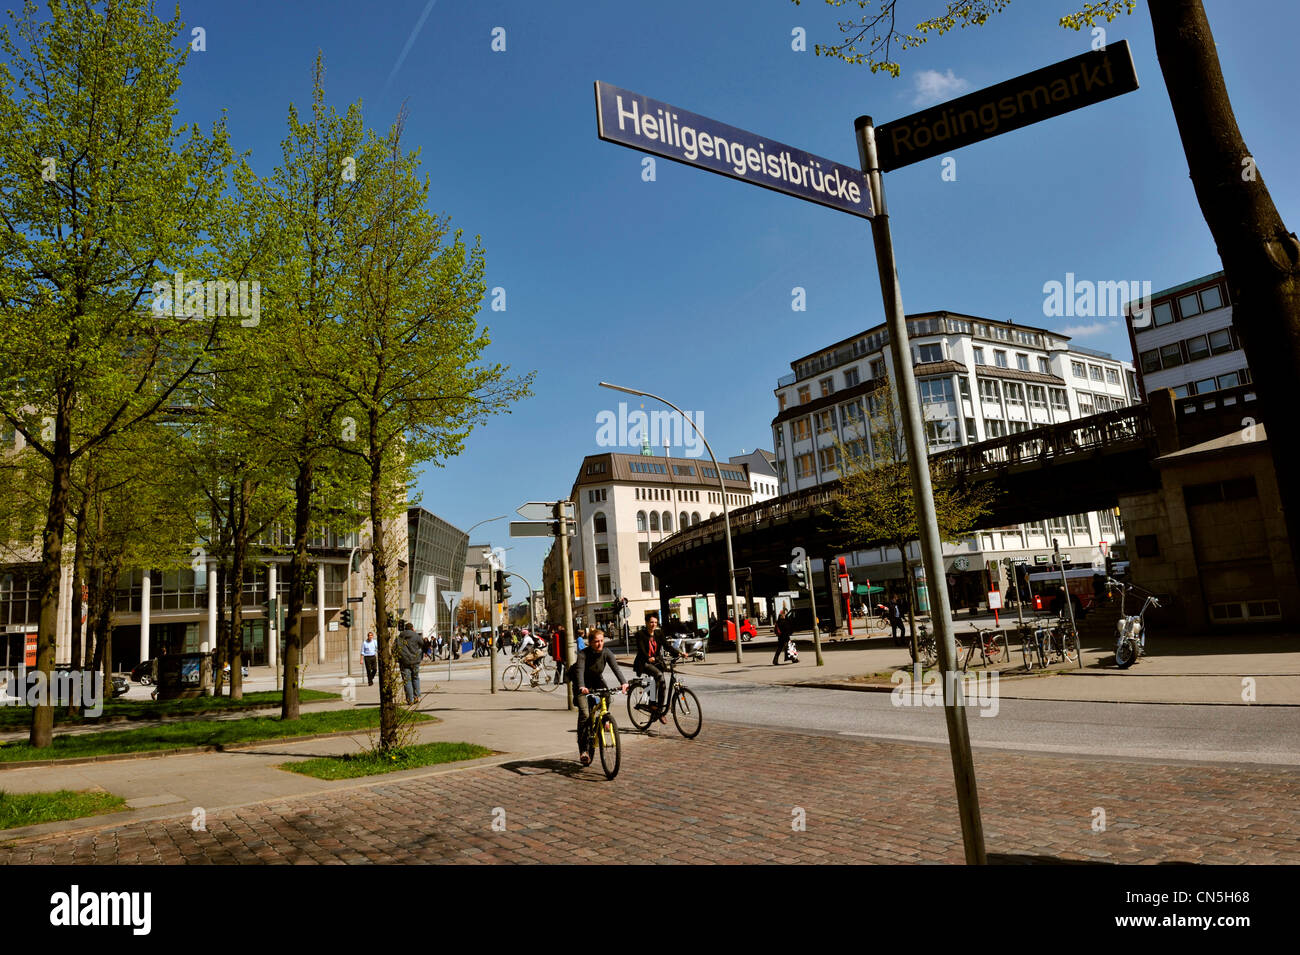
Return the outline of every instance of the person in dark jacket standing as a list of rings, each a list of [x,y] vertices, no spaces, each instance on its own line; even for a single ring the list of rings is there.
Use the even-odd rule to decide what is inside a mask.
[[[423,654],[423,642],[421,637],[407,622],[403,622],[397,641],[397,654],[407,705],[417,703],[420,696],[420,685],[419,680],[421,659]]]
[[[604,643],[605,634],[603,630],[597,629],[593,632],[590,644],[577,654],[576,661],[571,669],[570,678],[578,711],[577,731],[581,765],[586,766],[590,764],[594,750],[594,743],[589,734],[589,719],[593,703],[592,690],[605,688],[604,674],[606,667],[611,668],[619,682],[621,691],[626,693],[628,686],[613,653]]]
[[[779,665],[781,655],[788,645],[793,633],[793,622],[783,608],[774,624],[774,629],[777,641],[776,650],[772,661],[772,665]]]

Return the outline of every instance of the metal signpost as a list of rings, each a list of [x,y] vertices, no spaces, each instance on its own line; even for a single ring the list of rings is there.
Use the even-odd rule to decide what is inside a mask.
[[[559,543],[564,611],[565,643],[563,650],[563,661],[557,661],[557,667],[562,662],[566,669],[576,663],[576,637],[574,630],[570,566],[568,548],[568,537],[576,535],[576,509],[573,501],[528,502],[518,508],[516,512],[527,520],[523,522],[510,522],[511,537],[554,536]],[[566,690],[567,708],[571,710],[574,705],[571,690]],[[532,618],[532,587],[525,579],[530,591],[530,622]]]
[[[820,627],[815,602],[815,592],[813,586],[814,579],[810,560],[803,547],[795,547],[792,552],[792,562],[790,567],[800,578],[807,588],[810,596],[810,608],[816,665],[820,666],[824,665],[820,640]]]
[[[1067,609],[1071,627],[1074,637],[1078,662],[1078,668],[1083,669],[1083,655],[1073,608],[1073,601],[1070,594],[1063,560],[1060,551],[1058,539],[1052,538],[1054,558],[1060,572],[1064,595],[1063,599]]]
[[[452,670],[451,666],[453,654],[452,643],[456,639],[456,609],[461,600],[463,595],[461,591],[442,591],[442,597],[448,603],[451,622],[447,641],[448,679],[451,680]]]
[[[987,864],[966,715],[955,680],[955,643],[928,462],[927,442],[913,369],[883,186],[882,173],[1136,89],[1138,83],[1126,41],[1084,54],[881,126],[879,133],[868,115],[854,121],[861,171],[856,170],[754,134],[601,82],[595,84],[599,138],[870,219],[917,516],[925,578],[936,583],[930,605],[944,680],[944,704],[966,859],[969,864]],[[818,637],[814,608],[814,638]]]

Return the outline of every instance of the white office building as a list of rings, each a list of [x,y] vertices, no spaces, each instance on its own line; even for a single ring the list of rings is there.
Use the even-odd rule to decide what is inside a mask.
[[[1050,330],[950,312],[934,312],[908,316],[909,346],[931,453],[1128,406],[1139,400],[1133,365],[1102,352],[1071,345],[1068,336]],[[780,379],[775,390],[779,411],[772,423],[779,486],[783,495],[839,478],[837,441],[851,453],[875,456],[868,425],[870,395],[884,385],[893,386],[892,349],[887,328],[883,324],[791,362],[792,373]],[[1113,509],[1102,512],[1062,515],[1051,520],[988,530],[955,545],[945,545],[945,562],[955,607],[972,607],[987,598],[989,564],[1008,558],[1033,565],[1048,564],[1052,538],[1059,539],[1063,554],[1076,566],[1099,565],[1104,559],[1101,551],[1123,543],[1123,530]],[[854,581],[900,581],[903,575],[900,555],[891,548],[873,548],[848,557]],[[908,561],[920,562],[919,547],[913,545]]]

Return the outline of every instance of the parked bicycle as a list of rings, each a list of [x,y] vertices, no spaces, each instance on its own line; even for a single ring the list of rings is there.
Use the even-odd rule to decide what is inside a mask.
[[[629,682],[627,706],[630,721],[638,730],[645,731],[656,718],[665,713],[670,712],[679,731],[686,739],[694,739],[702,729],[702,710],[697,696],[681,682],[676,673],[676,661],[668,661],[666,665],[667,705],[662,707],[650,698],[651,689],[655,683],[654,678],[648,675],[637,677]]]
[[[599,703],[592,706],[589,721],[589,738],[600,751],[600,759],[603,771],[607,778],[612,780],[618,773],[621,762],[621,747],[617,724],[609,710],[609,696],[616,691],[606,688],[602,688],[590,691],[591,695],[599,697]]]
[[[927,624],[918,624],[917,633],[917,647],[920,653],[921,659],[925,667],[934,667],[938,660],[937,639],[930,633]],[[914,653],[912,662],[916,662]],[[909,641],[909,651],[911,651],[911,645]]]
[[[977,628],[968,638],[969,642],[964,644],[960,639],[955,637],[956,653],[961,662],[961,669],[967,672],[972,657],[978,651],[984,666],[993,665],[1001,660],[1004,648],[1004,638],[999,630],[992,628]]]
[[[1121,602],[1120,617],[1117,623],[1117,639],[1115,651],[1116,666],[1120,669],[1127,669],[1145,655],[1145,614],[1151,606],[1158,609],[1162,606],[1155,596],[1148,592],[1140,611],[1136,614],[1126,614],[1125,603],[1127,593],[1135,589],[1134,585],[1126,585],[1109,577],[1106,583],[1119,589]]]

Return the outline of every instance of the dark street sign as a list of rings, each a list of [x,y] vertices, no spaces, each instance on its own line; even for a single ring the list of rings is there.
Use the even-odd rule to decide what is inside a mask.
[[[1139,88],[1128,41],[1120,41],[1100,50],[1088,52],[883,125],[875,129],[880,168],[886,172],[1081,108]]]
[[[873,216],[870,191],[860,170],[676,107],[599,81],[595,85],[599,138],[866,218]]]

